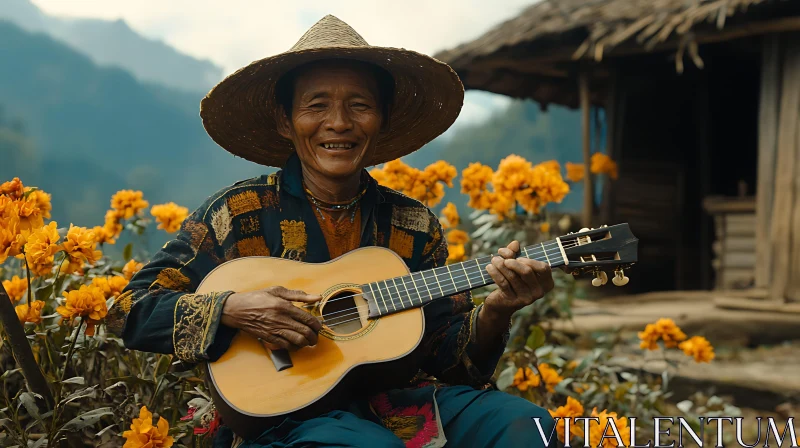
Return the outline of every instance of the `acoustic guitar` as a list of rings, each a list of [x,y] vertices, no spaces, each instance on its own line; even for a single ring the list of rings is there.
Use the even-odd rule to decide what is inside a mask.
[[[411,274],[402,259],[392,251],[381,247],[362,247],[328,262],[315,264],[270,257],[244,257],[221,264],[205,277],[198,289],[199,293],[226,290],[245,292],[278,285],[319,295],[323,298],[316,304],[296,303],[323,323],[317,345],[293,351],[270,351],[257,339],[243,332],[235,336],[229,349],[217,361],[207,363],[207,377],[213,400],[225,423],[240,436],[253,438],[286,418],[305,419],[326,412],[349,397],[405,385],[418,370],[419,349],[424,330],[423,305],[437,299],[492,284],[485,267],[491,261],[491,255]],[[523,248],[518,256],[539,260],[573,274],[595,272],[594,286],[605,284],[608,278],[606,271],[615,271],[613,283],[621,287],[629,281],[622,271],[637,262],[637,241],[626,224],[581,231]]]

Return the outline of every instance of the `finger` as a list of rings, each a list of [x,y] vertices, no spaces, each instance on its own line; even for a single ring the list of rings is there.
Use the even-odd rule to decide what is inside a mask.
[[[314,332],[319,332],[322,327],[321,322],[316,317],[309,313],[299,308],[294,306],[286,307],[286,312],[290,318],[300,324],[305,326],[309,328]]]
[[[540,261],[528,259],[520,259],[521,262],[531,267],[539,281],[539,283],[545,292],[552,290],[554,287],[554,281],[552,275],[552,267],[547,263]]]
[[[309,294],[305,292],[297,290],[291,290],[281,286],[276,286],[267,289],[268,292],[277,297],[280,297],[290,301],[309,302],[315,302],[321,300],[321,296],[317,294]]]
[[[278,336],[274,335],[270,333],[266,333],[259,331],[254,335],[271,350],[288,349],[291,345],[288,341]]]
[[[505,259],[501,271],[509,280],[517,296],[521,298],[526,298],[532,296],[532,286],[538,287],[538,280],[533,273],[533,270],[523,265],[516,260],[511,260]],[[528,272],[527,277],[522,275],[519,271],[523,271],[527,268]],[[529,280],[533,282],[533,285],[529,284]]]
[[[514,294],[514,292],[509,279],[504,275],[499,266],[502,266],[503,262],[503,259],[499,257],[494,257],[489,265],[487,265],[487,271],[495,283],[504,293],[509,294]]]
[[[303,336],[308,343],[305,345],[313,346],[317,344],[318,338],[317,332],[304,323],[299,322],[295,321],[291,321],[291,330]]]
[[[508,248],[502,248],[498,249],[498,254],[502,257],[506,259],[513,259],[517,257],[517,254],[510,249]]]
[[[288,341],[296,347],[304,347],[310,345],[310,341],[302,334],[299,332],[294,331],[290,329],[282,329],[278,331],[276,335]]]
[[[515,240],[514,240],[506,247],[510,250],[515,253],[515,254],[520,252],[521,248],[519,241]]]

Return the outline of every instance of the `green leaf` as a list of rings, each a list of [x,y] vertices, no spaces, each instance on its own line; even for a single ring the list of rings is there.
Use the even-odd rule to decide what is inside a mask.
[[[112,424],[103,429],[97,433],[96,432],[95,437],[100,437],[111,429],[117,426],[116,424]]]
[[[497,388],[502,391],[508,388],[513,382],[514,376],[518,368],[514,365],[510,365],[500,373],[496,382]]]
[[[74,392],[66,397],[61,401],[62,404],[66,404],[73,401],[83,398],[95,396],[96,391],[95,390],[99,385],[94,385]]]
[[[45,446],[47,446],[48,439],[44,438],[39,439],[36,443],[31,446],[31,448],[39,448]]]
[[[73,377],[63,381],[64,384],[76,384],[81,385],[85,384],[85,379],[82,377]]]
[[[110,415],[114,415],[111,407],[106,407],[93,410],[80,415],[66,423],[59,431],[70,431],[72,432],[79,431],[98,422],[103,416]]]
[[[526,342],[526,346],[534,350],[535,350],[543,346],[545,342],[545,336],[544,332],[542,328],[538,326],[533,326],[531,333],[528,337]]]
[[[124,261],[128,261],[131,259],[132,255],[132,250],[133,248],[132,243],[128,243],[125,247],[123,251],[123,257]]]
[[[41,417],[39,414],[39,410],[35,400],[34,394],[29,392],[25,392],[19,395],[19,399],[21,403],[25,408],[30,416],[34,417],[37,421],[41,421]]]

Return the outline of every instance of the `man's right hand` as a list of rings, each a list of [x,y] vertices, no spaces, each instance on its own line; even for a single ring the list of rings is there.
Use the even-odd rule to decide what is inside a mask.
[[[261,290],[233,294],[227,298],[222,313],[222,324],[242,330],[263,341],[271,350],[284,349],[293,349],[316,345],[321,323],[315,316],[295,306],[292,302],[314,303],[321,300],[321,296],[308,294],[302,291],[290,290],[279,286],[275,286]]]

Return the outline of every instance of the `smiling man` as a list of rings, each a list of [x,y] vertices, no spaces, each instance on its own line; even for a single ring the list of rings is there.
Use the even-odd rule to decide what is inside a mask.
[[[272,256],[313,263],[328,261],[363,246],[384,246],[397,253],[412,272],[444,265],[448,249],[437,217],[421,203],[376,183],[364,168],[408,155],[446,130],[454,121],[463,103],[463,86],[454,72],[443,63],[411,51],[369,46],[353,29],[330,15],[311,28],[290,51],[253,63],[222,81],[200,104],[203,123],[210,136],[227,151],[258,163],[282,168],[277,173],[243,181],[214,194],[184,222],[176,239],[168,243],[133,279],[110,312],[109,327],[117,329],[130,349],[173,354],[187,364],[219,359],[239,330],[261,339],[271,349],[297,350],[317,343],[320,322],[291,302],[316,302],[321,297],[280,287],[248,292],[219,291],[205,294],[194,293],[205,276],[223,262],[245,256]],[[468,293],[433,301],[424,307],[425,333],[417,355],[408,359],[420,374],[410,383],[369,396],[355,397],[333,411],[302,421],[288,419],[252,440],[241,440],[222,424],[214,446],[261,447],[314,446],[467,446],[542,446],[536,417],[548,436],[555,426],[547,411],[525,400],[486,387],[506,343],[511,315],[554,288],[548,265],[516,256],[520,246],[516,241],[499,251],[486,270],[499,287],[477,308]]]

